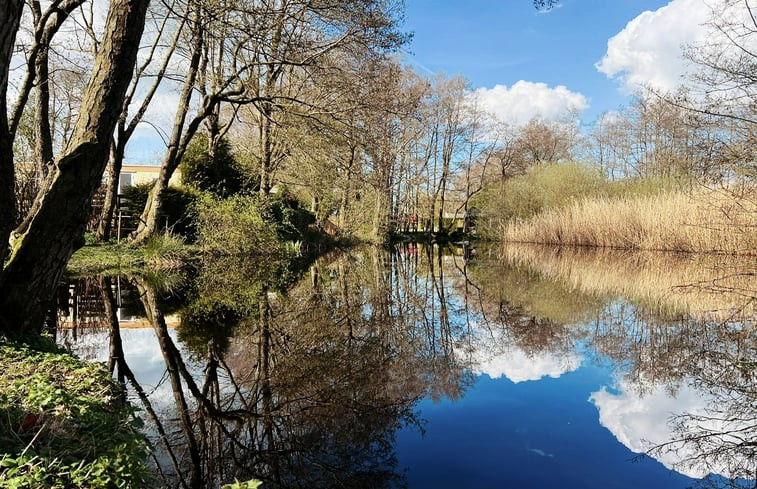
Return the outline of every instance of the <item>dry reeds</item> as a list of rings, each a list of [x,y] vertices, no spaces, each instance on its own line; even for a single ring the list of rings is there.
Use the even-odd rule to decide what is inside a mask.
[[[722,253],[746,255],[757,255],[757,191],[752,186],[736,189],[699,189],[689,192],[671,191],[649,196],[611,198],[601,197],[583,198],[566,207],[546,211],[529,219],[512,222],[505,227],[502,234],[505,242],[517,242],[648,250],[659,250],[702,253]]]

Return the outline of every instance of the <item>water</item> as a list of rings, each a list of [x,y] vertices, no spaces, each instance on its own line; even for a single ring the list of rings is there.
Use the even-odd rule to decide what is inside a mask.
[[[137,405],[155,449],[155,484],[170,487],[216,487],[235,480],[262,479],[267,487],[445,487],[490,488],[501,487],[662,488],[754,486],[757,401],[755,314],[753,263],[730,259],[651,254],[581,252],[543,248],[513,247],[503,251],[433,248],[410,245],[391,251],[369,248],[331,254],[302,269],[279,263],[229,260],[204,264],[193,277],[115,277],[77,280],[62,289],[60,341],[88,360],[108,362]]]

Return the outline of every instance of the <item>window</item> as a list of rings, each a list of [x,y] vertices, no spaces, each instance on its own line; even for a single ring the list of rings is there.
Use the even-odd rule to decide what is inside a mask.
[[[124,193],[125,189],[134,185],[134,173],[124,173],[122,172],[119,177],[119,184],[118,193]]]

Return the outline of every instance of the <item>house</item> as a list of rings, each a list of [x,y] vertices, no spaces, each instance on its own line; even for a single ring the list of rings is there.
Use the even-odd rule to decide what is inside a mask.
[[[157,165],[123,165],[121,171],[119,179],[119,189],[118,193],[122,194],[126,188],[141,184],[152,183],[156,181],[160,173],[161,166]],[[177,186],[181,184],[181,170],[177,169],[173,174],[168,184]]]

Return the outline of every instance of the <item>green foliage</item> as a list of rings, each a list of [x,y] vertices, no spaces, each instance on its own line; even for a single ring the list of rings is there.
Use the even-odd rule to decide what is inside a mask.
[[[663,177],[610,181],[596,168],[579,163],[559,163],[532,167],[525,175],[515,177],[502,182],[496,182],[477,195],[473,204],[480,212],[477,222],[477,231],[485,238],[498,238],[501,226],[514,219],[525,219],[550,209],[563,208],[577,200],[586,197],[612,197],[652,195],[688,185],[688,180],[682,177]]]
[[[190,299],[181,310],[181,322],[178,332],[179,340],[191,351],[202,358],[206,355],[208,341],[213,340],[214,344],[222,351],[228,346],[230,338],[238,327],[251,320],[258,321],[261,302],[265,302],[269,292],[282,293],[301,276],[307,265],[296,260],[286,259],[281,260],[246,256],[209,256],[204,260],[194,284],[197,288],[192,293]]]
[[[191,211],[200,194],[195,190],[188,188],[170,187],[164,192],[162,214],[158,225],[159,229],[168,229],[172,234],[182,236],[192,243],[196,238],[196,232],[195,221]],[[129,217],[129,221],[125,226],[135,230],[153,184],[141,184],[127,188],[124,192],[126,213]]]
[[[197,258],[199,254],[196,246],[186,244],[182,238],[170,235],[157,235],[148,239],[143,246],[135,246],[119,243],[86,245],[75,252],[68,264],[66,273],[70,276],[81,276],[131,274],[143,276],[154,274],[164,275],[169,272],[183,268]]]
[[[499,227],[510,220],[518,218],[523,219],[536,214],[546,209],[564,206],[576,198],[591,195],[600,195],[609,191],[610,184],[599,171],[591,167],[577,163],[539,165],[532,168],[524,175],[493,184],[478,195],[473,204],[480,212],[478,223],[478,232],[487,238],[497,236]]]
[[[269,221],[264,218],[264,214],[261,210],[260,199],[256,196],[235,196],[225,199],[219,199],[210,194],[205,193],[196,203],[198,242],[206,252],[218,255],[275,255],[281,251],[275,226]]]
[[[134,411],[121,400],[121,387],[114,382],[102,365],[84,363],[65,353],[33,351],[26,347],[0,345],[0,362],[5,367],[0,375],[0,486],[19,488],[60,487],[100,488],[121,487],[140,487],[146,485],[148,470],[146,465],[147,449],[143,435],[138,431],[142,421],[133,416]]]
[[[83,247],[76,251],[69,261],[67,268],[67,274],[75,276],[105,275],[132,272],[136,272],[144,262],[144,256],[140,249],[123,244],[92,244]]]
[[[280,192],[270,196],[267,200],[262,203],[261,208],[264,218],[275,226],[277,234],[284,240],[290,240],[294,241],[299,240],[308,234],[310,225],[315,223],[315,216],[309,211],[303,208],[299,201],[289,196],[285,189]]]
[[[258,183],[237,161],[231,150],[229,143],[224,138],[220,141],[214,157],[209,156],[209,140],[207,135],[199,132],[192,140],[183,157],[180,166],[183,184],[204,192],[209,192],[218,197],[225,198],[245,191],[254,190],[258,187]]]
[[[252,479],[252,480],[242,482],[238,481],[238,480],[231,484],[222,485],[222,489],[258,489],[263,483],[260,481]]]

